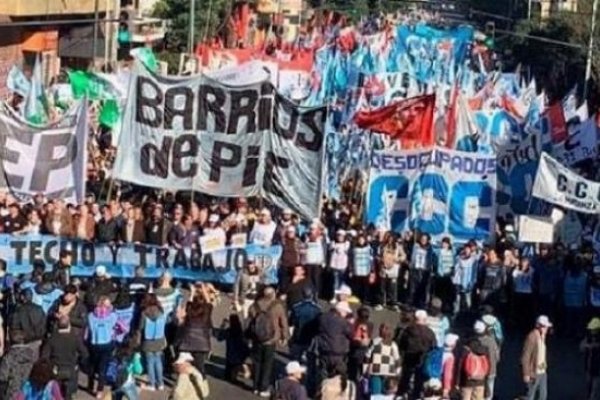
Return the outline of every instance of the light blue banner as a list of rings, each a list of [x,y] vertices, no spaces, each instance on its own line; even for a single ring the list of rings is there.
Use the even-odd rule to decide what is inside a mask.
[[[31,273],[33,260],[40,259],[45,262],[48,271],[57,260],[60,249],[71,249],[73,255],[72,276],[92,276],[97,265],[105,265],[111,277],[126,278],[133,277],[135,268],[142,265],[145,269],[145,276],[149,278],[157,278],[167,269],[175,279],[206,281],[228,284],[234,283],[238,272],[244,265],[248,257],[254,257],[258,266],[262,271],[265,284],[277,284],[277,267],[282,251],[281,246],[264,247],[257,245],[248,245],[244,248],[228,248],[203,256],[198,249],[183,249],[167,248],[143,244],[117,246],[70,240],[47,235],[31,236],[17,236],[0,234],[0,257],[6,261],[9,273],[16,275]]]
[[[480,240],[487,240],[493,235],[495,222],[496,156],[488,156],[439,148],[434,149],[393,152],[373,152],[370,179],[367,197],[366,218],[368,222],[375,224],[378,228],[400,232],[410,229],[416,229],[430,234],[435,242],[439,243],[443,237],[448,236],[456,242],[464,242],[471,239]]]

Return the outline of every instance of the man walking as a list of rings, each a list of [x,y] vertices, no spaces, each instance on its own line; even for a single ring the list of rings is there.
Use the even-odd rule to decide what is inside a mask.
[[[547,316],[541,314],[537,319],[535,328],[530,332],[525,341],[521,358],[522,372],[524,381],[527,386],[527,400],[547,400],[547,360],[546,337],[549,329],[553,326]]]

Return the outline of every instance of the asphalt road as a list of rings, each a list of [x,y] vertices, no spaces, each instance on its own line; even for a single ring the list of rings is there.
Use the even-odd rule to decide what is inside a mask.
[[[573,340],[569,340],[556,337],[550,337],[548,342],[549,388],[549,400],[585,400],[585,383],[582,357],[578,350],[578,343]],[[496,400],[514,400],[524,393],[524,386],[521,380],[519,360],[524,335],[507,335],[502,354],[496,386]],[[213,352],[208,369],[211,394],[210,398],[219,400],[224,399],[249,400],[258,398],[247,388],[230,384],[222,379],[225,349],[224,343],[213,340]],[[371,313],[376,326],[384,321],[394,326],[398,323],[399,317],[397,312],[385,310]],[[214,326],[219,326],[228,313],[228,301],[226,300],[216,308],[213,317]],[[167,400],[169,392],[149,392],[141,390],[141,400]],[[80,390],[75,398],[84,400],[93,399],[90,395]],[[277,364],[277,372],[281,373],[286,361],[280,357]],[[86,380],[81,376],[80,385],[85,384]],[[330,305],[324,305],[327,309]]]

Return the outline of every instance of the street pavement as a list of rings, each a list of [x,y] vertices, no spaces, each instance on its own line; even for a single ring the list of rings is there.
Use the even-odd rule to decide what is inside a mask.
[[[582,355],[578,352],[578,343],[573,340],[569,340],[557,337],[550,337],[548,341],[549,389],[549,400],[585,400],[585,384]],[[524,385],[521,379],[519,360],[524,335],[510,335],[505,339],[496,386],[496,400],[513,400],[524,394]],[[222,380],[225,350],[224,343],[213,339],[213,352],[208,369],[211,394],[210,398],[218,400],[226,399],[231,400],[244,400],[259,399],[246,387],[233,385]],[[388,310],[372,312],[372,319],[376,327],[383,322],[395,326],[399,323],[399,313]],[[228,315],[229,304],[226,299],[214,309],[213,324],[217,328]],[[166,400],[169,394],[168,390],[164,392],[150,392],[141,390],[141,400]],[[285,358],[279,357],[276,367],[276,373],[281,373],[285,364]],[[77,394],[76,399],[86,400],[94,398],[81,390]],[[80,385],[85,385],[86,379],[82,376],[80,380]],[[325,310],[331,306],[323,304]]]

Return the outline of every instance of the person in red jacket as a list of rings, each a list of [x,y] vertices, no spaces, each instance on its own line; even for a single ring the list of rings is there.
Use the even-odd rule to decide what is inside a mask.
[[[451,392],[455,386],[455,368],[456,360],[454,352],[459,338],[459,336],[449,332],[444,339],[444,349],[442,365],[442,378],[443,398],[449,398]]]

